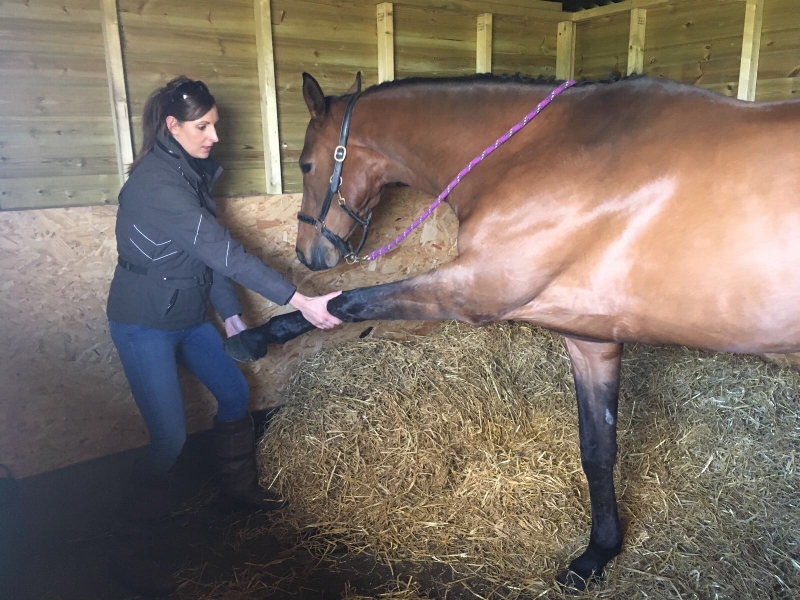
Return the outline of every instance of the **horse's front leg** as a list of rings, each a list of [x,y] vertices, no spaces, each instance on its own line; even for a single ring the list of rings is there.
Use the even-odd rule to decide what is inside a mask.
[[[591,578],[602,577],[604,566],[622,551],[622,534],[614,488],[613,472],[617,451],[616,428],[622,348],[622,344],[589,342],[565,338],[570,356],[578,404],[580,446],[582,466],[588,481],[591,506],[592,525],[588,547],[582,554],[571,562],[567,570],[558,575],[557,580],[564,587],[583,590]]]
[[[482,324],[495,319],[502,300],[497,298],[496,287],[485,277],[477,277],[472,274],[477,271],[464,261],[456,260],[433,271],[395,282],[345,291],[328,303],[328,311],[345,322],[357,322],[367,320],[435,320],[456,319],[475,324]],[[265,356],[269,344],[281,344],[315,328],[298,312],[292,312],[274,317],[261,326],[249,329],[225,341],[225,351],[239,362],[251,362]]]

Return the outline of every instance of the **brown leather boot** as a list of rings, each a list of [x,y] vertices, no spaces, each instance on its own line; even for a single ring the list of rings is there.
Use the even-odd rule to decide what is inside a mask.
[[[237,509],[266,510],[277,510],[287,503],[275,493],[262,489],[258,483],[253,422],[252,417],[248,415],[239,420],[230,422],[215,422],[213,435],[216,459],[220,477],[220,498],[223,503]]]
[[[114,514],[114,529],[112,533],[109,570],[112,576],[121,584],[142,596],[153,598],[168,596],[177,589],[177,583],[162,557],[169,533],[170,513],[169,482],[166,475],[156,474],[135,467],[124,486],[120,503]]]

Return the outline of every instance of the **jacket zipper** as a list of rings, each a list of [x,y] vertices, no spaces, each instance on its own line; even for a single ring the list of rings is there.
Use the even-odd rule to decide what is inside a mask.
[[[166,317],[172,309],[176,302],[178,296],[179,290],[175,290],[167,307],[166,311],[164,314],[165,318]]]

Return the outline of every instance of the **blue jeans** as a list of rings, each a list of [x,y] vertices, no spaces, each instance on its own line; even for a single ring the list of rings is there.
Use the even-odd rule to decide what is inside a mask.
[[[209,321],[192,328],[177,330],[161,330],[109,321],[111,337],[118,351],[135,401],[148,429],[150,441],[145,462],[141,467],[156,473],[167,473],[176,462],[186,440],[186,426],[178,374],[178,364],[182,365],[211,391],[218,403],[217,420],[222,422],[238,420],[246,416],[249,387],[236,362],[224,353],[222,337]]]

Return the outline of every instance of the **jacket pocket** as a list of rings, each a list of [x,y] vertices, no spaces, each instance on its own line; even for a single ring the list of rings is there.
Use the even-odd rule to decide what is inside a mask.
[[[172,296],[167,306],[166,310],[164,314],[165,318],[168,315],[173,308],[177,301],[179,291],[177,288],[172,295]]]

